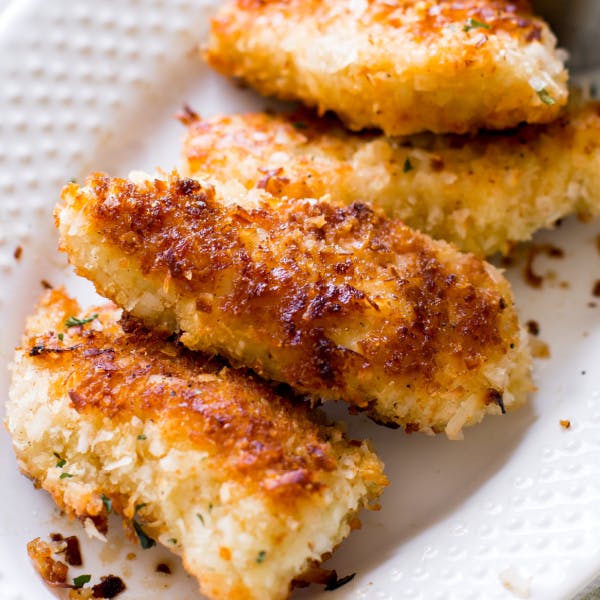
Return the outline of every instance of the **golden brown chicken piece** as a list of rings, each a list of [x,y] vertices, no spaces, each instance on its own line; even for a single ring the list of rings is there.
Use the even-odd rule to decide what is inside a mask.
[[[336,547],[347,536],[359,510],[376,500],[386,483],[381,463],[365,443],[348,441],[336,426],[325,425],[323,417],[300,401],[283,397],[248,372],[226,367],[221,361],[192,353],[129,322],[121,326],[117,307],[107,306],[82,313],[79,305],[61,290],[47,293],[35,315],[29,319],[22,346],[16,353],[6,421],[21,470],[52,495],[57,504],[69,514],[86,521],[87,528],[105,530],[107,511],[113,509],[128,520],[144,548],[158,541],[182,557],[186,569],[198,578],[202,592],[212,599],[266,600],[287,598],[292,580]]]
[[[573,212],[596,216],[600,211],[600,102],[590,102],[571,107],[565,115],[549,125],[527,125],[505,132],[479,134],[473,137],[422,135],[402,138],[388,138],[381,135],[347,133],[334,119],[316,119],[304,114],[281,116],[261,114],[225,116],[204,120],[187,115],[191,122],[184,147],[184,158],[187,175],[223,179],[236,178],[248,189],[258,187],[280,197],[320,197],[328,193],[343,204],[367,200],[391,216],[436,238],[453,242],[462,250],[488,255],[498,251],[506,252],[516,242],[530,239],[534,232]]]
[[[518,321],[509,284],[494,267],[443,242],[436,242],[358,203],[345,207],[313,199],[285,201],[259,190],[248,191],[235,181],[217,186],[173,175],[167,180],[117,180],[96,173],[83,186],[67,185],[56,213],[62,244],[77,272],[93,281],[97,290],[152,327],[182,332],[181,341],[190,348],[224,355],[266,377],[286,383],[315,398],[342,399],[381,421],[427,432],[446,431],[450,437],[459,437],[462,427],[480,421],[486,412],[497,414],[522,403],[531,387],[529,353]]]
[[[323,112],[334,110],[351,129],[378,127],[390,135],[405,135],[427,130],[439,133],[463,133],[481,128],[498,129],[513,127],[522,122],[548,122],[555,118],[568,97],[566,70],[554,36],[545,22],[532,14],[530,0],[395,0],[232,0],[214,18],[205,56],[209,64],[223,74],[240,78],[264,94],[301,101]]]

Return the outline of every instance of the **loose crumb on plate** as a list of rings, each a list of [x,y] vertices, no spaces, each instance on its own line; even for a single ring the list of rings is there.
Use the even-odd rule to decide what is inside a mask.
[[[526,599],[531,596],[531,577],[525,577],[514,567],[510,567],[499,573],[499,577],[503,587],[514,595],[519,598]]]
[[[536,273],[534,269],[534,261],[539,254],[544,254],[550,258],[559,259],[565,256],[564,250],[551,244],[531,244],[528,250],[528,254],[524,268],[524,276],[526,281],[531,287],[538,288],[542,287],[544,281],[544,277]]]
[[[560,420],[559,422],[562,429],[567,430],[571,428],[571,421],[569,420]]]
[[[540,332],[540,327],[538,322],[534,320],[530,320],[526,322],[526,326],[528,331],[531,335],[538,336]]]
[[[61,561],[56,560],[52,557],[53,551],[51,546],[38,537],[27,543],[27,552],[35,568],[46,583],[51,586],[56,587],[68,587],[67,580],[68,566]]]
[[[545,342],[533,336],[530,340],[530,344],[531,352],[533,357],[539,359],[547,359],[551,357],[550,346]]]
[[[165,562],[161,562],[156,565],[155,570],[156,572],[161,573],[168,575],[172,573],[170,566],[166,563]]]

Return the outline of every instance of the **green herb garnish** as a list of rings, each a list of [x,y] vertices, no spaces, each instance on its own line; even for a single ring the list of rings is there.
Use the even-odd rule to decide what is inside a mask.
[[[263,563],[266,557],[266,551],[262,550],[258,553],[256,560],[256,563],[260,564]]]
[[[107,514],[112,512],[112,500],[105,495],[103,494],[102,493],[101,498],[106,510]]]
[[[81,326],[91,322],[99,317],[98,313],[94,313],[94,314],[87,318],[82,319],[72,316],[68,318],[65,322],[65,326],[68,328],[76,326]]]
[[[477,28],[490,29],[490,25],[479,21],[470,17],[467,19],[463,29],[464,32],[467,32]]]
[[[83,586],[91,581],[91,575],[89,574],[83,574],[78,576],[73,579],[73,585],[76,589],[78,588],[82,588]]]
[[[72,177],[68,180],[69,182],[70,183],[77,183],[77,179],[76,177]]]
[[[403,166],[403,172],[406,173],[410,171],[414,168],[409,158],[406,158],[406,159]]]
[[[551,96],[545,88],[537,91],[537,94],[541,101],[545,104],[549,106],[551,106],[555,104],[556,103],[555,99]]]
[[[147,439],[147,436],[143,434],[141,434],[137,436],[137,439],[142,441]]]
[[[54,456],[58,459],[56,465],[56,467],[61,468],[65,465],[67,461],[63,458],[56,452],[53,452]]]
[[[64,339],[64,335],[63,333],[59,333],[58,336],[59,341],[63,341]]]
[[[138,522],[134,520],[133,523],[133,527],[138,538],[141,546],[144,549],[148,549],[156,545],[155,540],[148,536],[143,530],[141,526]]]
[[[66,473],[62,473],[59,477],[59,479],[72,478],[73,476],[72,474],[68,473],[64,472]]]
[[[341,587],[349,582],[355,577],[356,573],[353,573],[349,575],[338,579],[337,576],[331,581],[327,583],[324,589],[326,591],[332,591],[337,589]]]
[[[169,538],[168,540],[170,544],[176,545],[178,542],[176,538]]]
[[[196,513],[197,518],[200,520],[203,525],[205,525],[205,522],[203,517],[202,514],[198,513]]]

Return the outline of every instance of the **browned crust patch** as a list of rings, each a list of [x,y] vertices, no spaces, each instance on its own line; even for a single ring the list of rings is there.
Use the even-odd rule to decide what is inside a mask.
[[[179,344],[148,332],[132,321],[127,322],[127,333],[116,320],[114,307],[98,308],[81,314],[77,304],[65,297],[61,289],[47,293],[44,303],[52,312],[54,323],[45,333],[29,332],[23,348],[36,367],[65,375],[54,378],[52,396],[69,395],[72,407],[89,419],[127,421],[134,416],[156,422],[169,442],[206,450],[211,459],[219,460],[220,468],[231,478],[259,488],[275,497],[292,497],[319,490],[326,475],[336,468],[339,449],[330,439],[333,428],[321,425],[305,403],[293,398],[284,398],[247,371],[229,368],[222,361],[188,351]],[[71,316],[89,318],[98,313],[98,318],[83,325],[66,327],[65,322]]]
[[[388,377],[409,377],[426,387],[435,385],[436,375],[451,365],[457,378],[472,371],[487,361],[500,358],[519,337],[515,312],[505,313],[510,294],[508,286],[493,280],[483,261],[413,231],[397,221],[387,220],[360,201],[343,208],[324,201],[304,200],[281,202],[268,195],[254,208],[222,204],[212,186],[174,175],[167,181],[157,180],[138,186],[126,180],[95,174],[87,180],[85,188],[67,187],[64,197],[72,195],[76,210],[82,210],[106,242],[140,261],[143,276],[154,276],[177,286],[181,293],[201,299],[198,310],[222,316],[252,332],[257,344],[271,349],[282,363],[286,382],[312,394],[327,390],[363,407],[370,399],[346,386],[347,374],[373,369]],[[362,332],[354,350],[335,342],[336,337],[353,328]],[[248,366],[261,370],[259,361]]]

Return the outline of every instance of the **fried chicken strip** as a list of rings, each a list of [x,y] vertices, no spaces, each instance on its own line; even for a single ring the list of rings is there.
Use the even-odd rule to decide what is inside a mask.
[[[212,599],[279,599],[288,597],[291,581],[332,551],[348,534],[359,510],[375,501],[386,484],[381,463],[366,443],[348,441],[337,426],[326,425],[319,411],[311,411],[305,403],[281,396],[248,372],[227,367],[221,361],[191,352],[130,322],[126,332],[119,322],[120,310],[110,305],[82,313],[78,304],[59,290],[47,293],[28,325],[22,345],[16,352],[6,421],[21,470],[49,493],[64,511],[105,530],[107,510],[116,510],[133,526],[145,548],[155,539],[182,557],[186,569],[198,578],[202,592]]]
[[[343,208],[324,200],[307,199],[284,201],[261,190],[248,191],[237,182],[215,186],[173,174],[166,180],[139,179],[135,182],[95,174],[83,186],[67,185],[55,214],[62,244],[77,272],[93,281],[98,291],[152,327],[182,333],[180,341],[190,348],[223,355],[317,399],[343,399],[357,409],[367,410],[376,420],[428,432],[445,431],[451,437],[459,437],[463,426],[478,422],[487,413],[499,414],[522,403],[531,387],[529,353],[518,321],[509,284],[495,268],[471,255],[463,255],[444,242],[437,242],[358,203]]]
[[[481,128],[500,129],[517,126],[520,122],[548,122],[555,118],[568,97],[567,76],[562,57],[556,50],[556,39],[545,22],[532,14],[530,0],[465,0],[458,2],[446,0],[342,0],[232,0],[214,18],[205,56],[209,64],[223,74],[240,78],[262,93],[285,99],[298,100],[323,112],[334,110],[351,129],[378,127],[389,135],[406,135],[426,130],[441,133],[463,133]]]
[[[573,105],[566,114],[550,125],[527,125],[505,132],[481,133],[473,137],[422,135],[400,138],[391,138],[374,134],[349,134],[334,119],[317,119],[305,114],[285,115],[250,114],[216,117],[207,121],[189,115],[190,126],[184,144],[185,174],[226,180],[234,176],[248,188],[260,187],[279,197],[320,197],[330,192],[335,200],[346,204],[367,199],[387,214],[435,238],[453,242],[462,250],[484,255],[508,251],[515,242],[527,240],[539,229],[553,226],[557,219],[574,212],[596,216],[600,211],[600,102],[580,103]]]

